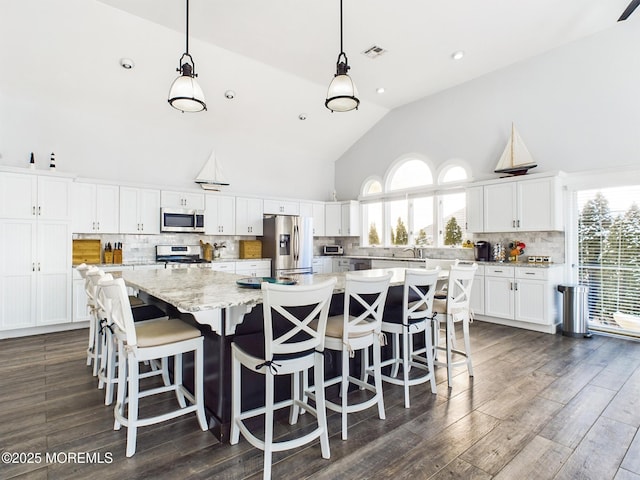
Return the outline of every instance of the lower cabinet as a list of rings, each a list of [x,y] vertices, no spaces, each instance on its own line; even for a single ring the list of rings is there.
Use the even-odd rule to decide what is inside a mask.
[[[485,315],[485,273],[483,265],[478,265],[472,286],[470,302],[471,309],[474,315]]]
[[[19,219],[0,220],[0,245],[6,246],[0,252],[0,330],[13,330],[67,323],[71,321],[71,231],[69,222],[23,220]]]
[[[258,260],[254,261],[240,261],[235,263],[235,273],[238,274],[255,277],[269,277],[271,274],[271,262],[268,260]]]
[[[520,326],[553,333],[556,324],[560,322],[558,307],[558,296],[556,288],[562,279],[562,269],[559,265],[546,268],[532,267],[516,267],[504,265],[505,266],[486,266],[484,280],[485,296],[484,315],[491,317],[522,323],[508,323],[509,325]]]

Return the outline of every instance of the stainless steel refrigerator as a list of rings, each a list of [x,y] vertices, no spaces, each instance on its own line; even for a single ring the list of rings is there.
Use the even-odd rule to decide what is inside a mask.
[[[271,259],[271,270],[274,277],[298,274],[311,274],[313,258],[313,220],[309,217],[304,217],[280,215],[266,216],[263,222],[263,256]]]

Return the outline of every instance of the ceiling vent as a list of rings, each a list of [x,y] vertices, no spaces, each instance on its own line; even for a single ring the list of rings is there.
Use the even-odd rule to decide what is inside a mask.
[[[362,54],[363,54],[369,58],[374,59],[378,57],[386,52],[386,50],[379,46],[375,45],[373,45],[367,49],[362,52]]]

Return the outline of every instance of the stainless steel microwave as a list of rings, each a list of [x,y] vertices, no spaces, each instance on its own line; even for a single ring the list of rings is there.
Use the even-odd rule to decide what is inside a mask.
[[[205,229],[204,220],[204,210],[193,210],[170,208],[161,208],[161,232],[168,232],[204,233]]]
[[[339,245],[324,245],[323,248],[323,254],[326,255],[343,255],[343,247]]]

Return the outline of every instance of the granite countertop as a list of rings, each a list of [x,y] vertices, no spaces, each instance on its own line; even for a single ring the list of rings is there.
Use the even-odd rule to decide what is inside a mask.
[[[478,265],[491,266],[520,267],[549,268],[564,265],[550,262],[548,263],[530,263],[525,261],[513,262],[478,261],[463,259],[460,261],[465,264],[473,263],[477,263]],[[414,262],[419,263],[424,262],[427,258],[401,257],[375,256],[357,255],[343,255],[341,256],[326,256],[329,257],[334,257],[361,260],[399,261]],[[454,260],[452,259],[445,259],[429,258],[433,260]]]
[[[159,269],[155,270],[122,271],[122,277],[127,284],[174,306],[183,312],[192,313],[207,310],[221,309],[238,306],[252,307],[263,302],[261,289],[244,288],[237,285],[235,281],[247,277],[242,275],[214,271],[207,269]],[[337,282],[333,293],[340,293],[344,291],[346,273],[331,273],[329,274],[299,275],[293,277],[301,284],[312,284],[324,281],[330,278],[336,278]],[[405,268],[389,268],[366,270],[348,273],[366,276],[377,276],[389,272],[393,273],[391,285],[400,285],[404,283]],[[443,277],[448,273],[443,272]]]
[[[167,262],[160,262],[152,260],[144,261],[128,261],[118,264],[109,263],[95,264],[90,264],[101,268],[108,267],[132,267],[139,266],[160,265],[164,266]],[[204,263],[240,262],[263,261],[270,261],[272,260],[269,258],[247,259],[233,258],[217,258],[209,262]],[[74,268],[79,265],[75,264],[71,266]]]

